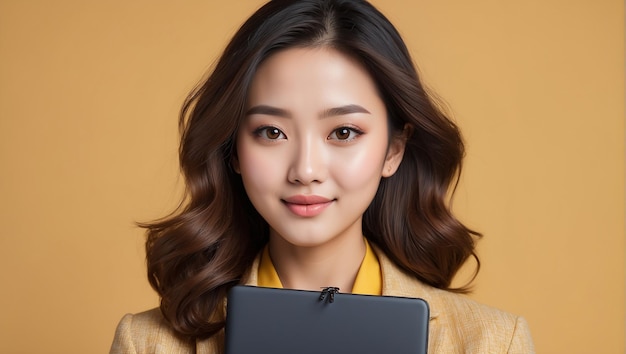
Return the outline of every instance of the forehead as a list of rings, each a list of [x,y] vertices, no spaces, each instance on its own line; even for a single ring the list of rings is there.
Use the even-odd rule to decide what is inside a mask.
[[[375,83],[365,68],[351,57],[331,48],[318,47],[314,48],[294,48],[283,50],[267,58],[259,67],[253,79],[248,96],[248,105],[261,104],[281,104],[296,105],[314,101],[318,103],[336,104],[351,100],[362,102],[381,103]]]

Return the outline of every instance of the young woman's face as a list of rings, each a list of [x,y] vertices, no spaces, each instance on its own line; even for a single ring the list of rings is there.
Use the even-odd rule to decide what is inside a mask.
[[[246,117],[237,135],[237,156],[233,166],[241,175],[246,192],[255,208],[270,226],[270,239],[278,237],[294,246],[317,246],[342,237],[362,237],[361,223],[363,214],[375,195],[381,179],[394,173],[401,160],[404,146],[400,141],[389,145],[386,107],[378,94],[373,80],[357,62],[335,50],[322,48],[298,48],[283,51],[273,55],[260,66],[252,82],[248,99]]]

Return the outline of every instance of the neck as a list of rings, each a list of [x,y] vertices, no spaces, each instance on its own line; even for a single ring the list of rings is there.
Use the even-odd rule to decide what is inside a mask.
[[[272,261],[284,288],[318,291],[322,288],[331,286],[340,288],[342,292],[351,293],[355,279],[364,258],[366,249],[363,236],[358,237],[340,238],[332,240],[324,244],[309,247],[297,246],[288,243],[280,237],[270,237],[269,250]]]

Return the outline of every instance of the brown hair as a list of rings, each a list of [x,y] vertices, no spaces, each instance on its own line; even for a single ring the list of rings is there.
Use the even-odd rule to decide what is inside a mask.
[[[182,335],[201,338],[210,337],[224,327],[223,306],[228,290],[245,279],[251,263],[268,239],[268,226],[249,201],[239,176],[231,168],[237,130],[243,118],[249,86],[260,63],[277,51],[292,47],[323,46],[330,47],[358,60],[373,78],[387,107],[391,131],[400,132],[406,123],[412,128],[401,165],[393,176],[382,180],[376,195],[363,218],[363,231],[366,237],[381,248],[397,265],[432,287],[456,291],[467,289],[450,289],[451,279],[469,256],[474,256],[474,233],[454,218],[447,203],[448,193],[461,169],[464,146],[457,126],[438,109],[421,84],[407,49],[396,29],[382,14],[366,1],[352,0],[274,0],[263,6],[245,22],[230,42],[210,76],[189,95],[181,111],[180,124],[182,135],[179,152],[182,171],[186,182],[186,198],[177,212],[164,219],[142,226],[148,228],[146,245],[149,282],[161,297],[161,311],[176,331]]]

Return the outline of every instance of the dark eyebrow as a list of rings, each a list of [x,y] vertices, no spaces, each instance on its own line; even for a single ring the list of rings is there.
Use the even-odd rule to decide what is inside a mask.
[[[343,106],[331,108],[324,110],[319,118],[325,118],[335,116],[346,115],[356,113],[361,113],[370,114],[370,112],[363,107],[359,105],[353,104]],[[246,113],[246,116],[256,114],[275,116],[283,117],[287,118],[291,118],[291,113],[288,111],[280,108],[264,105],[260,105],[249,108]]]
[[[264,105],[260,105],[252,107],[246,112],[246,116],[248,115],[257,114],[274,116],[278,116],[287,118],[291,118],[291,114],[286,110],[275,107]]]
[[[353,104],[349,104],[351,105],[347,105],[328,109],[323,112],[321,117],[323,118],[328,117],[344,115],[355,113],[363,113],[370,114],[370,112],[363,107],[359,105]]]

